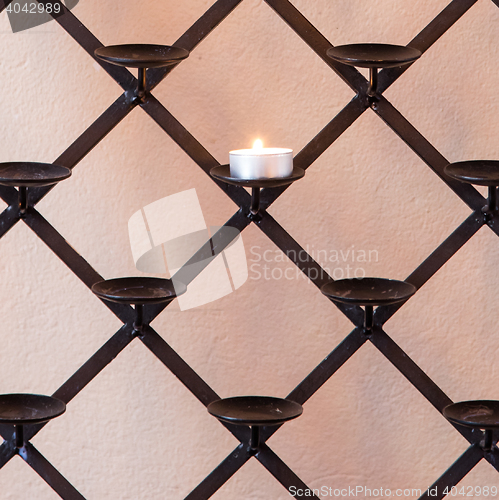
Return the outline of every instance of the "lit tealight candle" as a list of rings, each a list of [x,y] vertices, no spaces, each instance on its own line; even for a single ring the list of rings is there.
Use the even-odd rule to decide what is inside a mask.
[[[230,160],[230,176],[242,179],[266,179],[291,176],[293,169],[293,150],[284,148],[263,148],[262,141],[258,139],[254,144],[252,149],[233,150],[229,152]]]

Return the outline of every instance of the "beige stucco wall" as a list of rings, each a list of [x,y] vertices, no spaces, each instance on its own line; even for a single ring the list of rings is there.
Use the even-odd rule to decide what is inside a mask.
[[[87,499],[183,499],[238,443],[139,341],[135,341],[69,404],[67,413],[35,436],[34,444]],[[230,149],[248,147],[257,135],[267,144],[292,148],[298,153],[354,95],[350,88],[316,56],[262,0],[245,0],[153,93],[219,162],[227,163]],[[466,218],[470,211],[370,109],[271,207],[270,212],[302,246],[326,251],[374,250],[372,262],[333,262],[334,268],[362,267],[367,274],[403,279]],[[427,488],[466,449],[467,443],[371,344],[367,344],[305,405],[304,416],[284,426],[268,443],[310,487]],[[250,279],[239,290],[216,302],[184,312],[174,303],[152,324],[160,334],[222,397],[245,394],[285,396],[349,333],[352,324],[304,278],[260,280],[250,270]],[[141,109],[136,109],[75,168],[72,178],[55,188],[39,205],[40,211],[105,278],[136,274],[128,239],[128,218],[143,206],[168,195],[195,187],[208,224],[223,224],[238,208]],[[52,393],[119,328],[120,323],[24,224],[17,224],[0,242],[0,301],[1,311],[0,392]],[[486,226],[386,325],[387,332],[452,399],[499,398],[497,383],[499,240]],[[121,93],[120,87],[54,22],[13,35],[5,12],[0,17],[1,118],[0,161],[27,160],[53,162]],[[497,91],[497,41],[499,34],[499,10],[490,0],[481,0],[385,93],[387,97],[449,161],[499,157],[499,101]],[[406,44],[449,2],[445,0],[293,0],[295,4],[333,44],[369,41]],[[143,2],[82,0],[72,12],[104,43],[172,43],[213,3],[209,0]],[[288,494],[256,460],[252,460],[212,497],[218,499],[288,499]],[[48,499],[59,497],[17,456],[0,471],[1,499]],[[248,258],[276,247],[253,225],[242,233]],[[498,485],[498,474],[484,461],[461,484],[475,486]],[[272,261],[271,267],[285,269],[292,263]]]

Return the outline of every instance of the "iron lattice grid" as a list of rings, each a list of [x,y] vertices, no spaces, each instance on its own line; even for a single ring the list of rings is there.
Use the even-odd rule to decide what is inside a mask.
[[[354,323],[354,328],[344,339],[287,397],[303,404],[365,343],[370,341],[440,413],[452,401],[384,331],[383,326],[403,304],[379,307],[374,314],[374,335],[366,337],[362,331],[363,314],[360,307],[332,303]],[[374,112],[405,142],[472,211],[471,215],[412,272],[407,280],[419,289],[485,224],[499,236],[499,220],[494,216],[486,223],[480,210],[487,202],[476,189],[446,177],[443,171],[448,162],[382,94]],[[325,55],[332,44],[287,0],[264,0],[319,57],[356,92],[355,97],[294,157],[295,166],[307,169],[370,106],[366,94],[368,85],[366,79],[354,68],[337,64]],[[17,190],[0,185],[0,196],[9,205],[0,216],[0,238],[20,220],[24,221],[88,288],[103,278],[67,243],[63,237],[34,207],[54,186],[30,191],[32,206],[23,220],[19,215]],[[53,162],[72,169],[122,120],[138,105],[132,102],[137,81],[128,70],[95,60],[124,89],[123,94],[73,143]],[[68,403],[112,361],[135,337],[133,333],[134,312],[132,307],[103,302],[124,324],[121,328],[55,392],[54,396]],[[144,315],[145,330],[139,339],[192,393],[205,406],[220,397],[163,339],[149,324],[166,306],[147,306]],[[208,175],[211,168],[220,165],[196,139],[150,92],[140,106],[185,152]],[[248,451],[249,429],[226,424],[226,428],[242,443],[185,498],[191,500],[208,499],[252,457]],[[444,488],[454,486],[483,458],[499,472],[499,449],[494,446],[492,452],[484,452],[479,443],[482,433],[456,426],[457,430],[469,441],[470,446],[430,488],[438,487],[438,498],[442,498]],[[478,0],[453,0],[408,44],[424,53],[472,7]],[[243,0],[217,0],[174,44],[193,51]],[[284,193],[285,188],[264,189],[261,198],[263,217],[254,224],[289,257],[303,255],[304,250],[265,209]],[[20,455],[64,500],[85,499],[28,441]],[[285,487],[308,488],[264,442],[279,428],[263,428],[261,451],[254,457]],[[94,50],[103,44],[58,0],[64,15],[53,15],[62,28],[94,59]],[[232,186],[213,180],[239,208],[225,224],[242,231],[253,222],[248,218],[250,195],[242,188]],[[312,282],[319,288],[332,279],[310,256],[307,260],[297,258],[294,262],[307,277],[318,276]],[[16,454],[13,426],[1,425],[0,433],[5,440],[0,447],[0,469]],[[382,70],[379,76],[379,94],[383,92],[405,71],[405,67]],[[148,71],[148,89],[153,90],[176,66]],[[214,251],[221,252],[229,242],[219,233],[213,236]],[[26,438],[31,439],[45,424],[26,427]],[[0,0],[1,13],[13,0]],[[175,278],[188,283],[181,268]],[[199,252],[210,251],[209,242]],[[53,3],[55,0],[37,0],[41,3]],[[197,254],[192,260],[200,262]],[[490,0],[498,6],[499,0]]]

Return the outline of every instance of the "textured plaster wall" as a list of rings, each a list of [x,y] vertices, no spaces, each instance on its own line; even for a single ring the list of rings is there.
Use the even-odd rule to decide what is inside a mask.
[[[238,443],[140,342],[135,341],[70,403],[66,414],[49,425],[33,440],[36,447],[89,499],[183,499]],[[258,135],[268,144],[301,150],[353,96],[353,92],[261,0],[246,0],[156,89],[155,94],[220,162],[228,162],[228,150],[249,146]],[[362,267],[367,274],[403,279],[470,214],[468,209],[370,109],[269,210],[300,244],[316,251],[375,250],[371,262],[328,263],[335,268]],[[284,426],[268,443],[310,487],[426,488],[466,449],[467,443],[374,347],[367,343],[305,406],[303,417]],[[174,303],[152,324],[165,339],[222,397],[246,394],[285,396],[351,331],[351,324],[306,279],[260,279],[250,270],[250,280],[236,292],[208,305],[182,312]],[[141,109],[136,109],[75,168],[72,178],[55,188],[39,205],[40,211],[105,278],[137,274],[129,248],[127,222],[134,211],[165,196],[195,187],[208,224],[223,224],[237,208]],[[119,328],[120,323],[24,224],[17,224],[0,242],[0,303],[1,311],[0,392],[52,393]],[[499,239],[485,227],[386,325],[388,333],[452,399],[499,398],[497,352]],[[54,22],[13,35],[5,12],[0,17],[1,118],[0,161],[27,160],[53,162],[121,93],[120,87]],[[388,98],[450,161],[478,158],[499,158],[499,100],[497,92],[497,45],[499,34],[499,10],[490,0],[481,0],[385,93]],[[333,44],[371,41],[406,44],[446,5],[448,0],[293,0],[295,4]],[[103,43],[172,43],[213,3],[209,0],[182,2],[81,0],[73,12]],[[288,493],[253,459],[212,497],[218,499],[289,499]],[[49,500],[59,497],[17,456],[0,471],[1,498]],[[242,234],[248,257],[276,247],[253,225]],[[462,483],[473,486],[498,485],[498,474],[484,461]],[[271,269],[285,270],[291,262],[270,262]]]

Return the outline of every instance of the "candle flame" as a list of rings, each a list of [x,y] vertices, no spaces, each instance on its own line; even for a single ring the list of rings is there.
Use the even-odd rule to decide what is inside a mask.
[[[256,139],[253,145],[253,149],[258,150],[264,149],[263,148],[263,143],[260,139]]]

